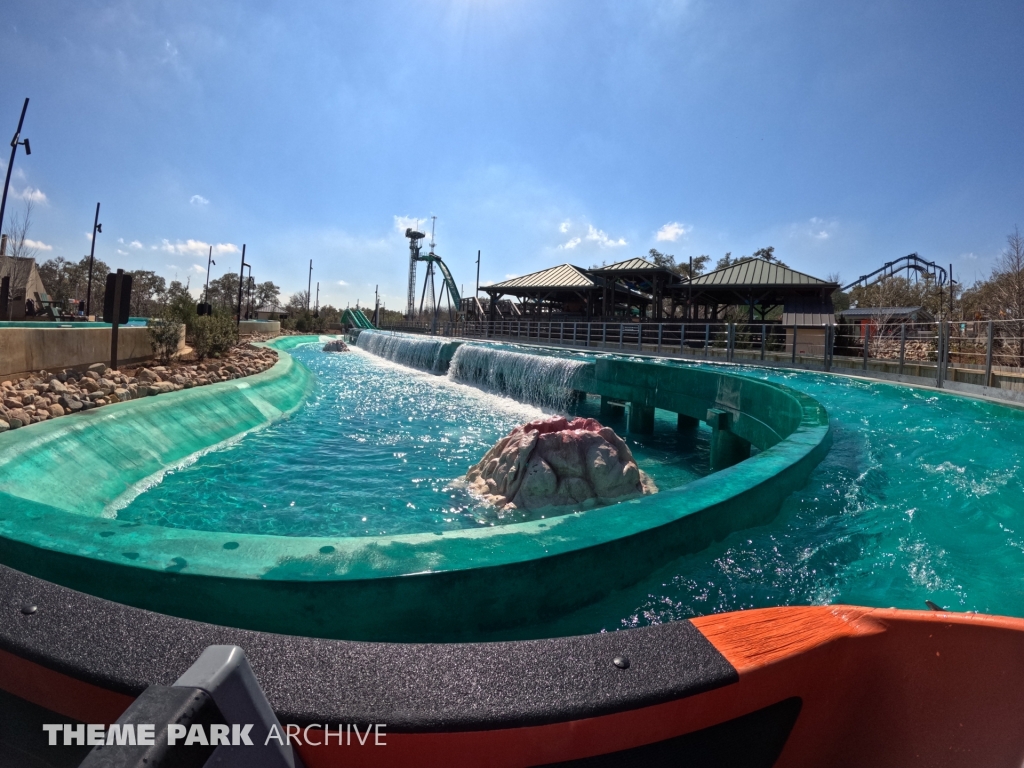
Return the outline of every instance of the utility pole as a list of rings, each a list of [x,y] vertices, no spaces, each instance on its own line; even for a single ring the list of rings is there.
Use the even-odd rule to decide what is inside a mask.
[[[312,259],[310,259],[309,270],[309,274],[307,290],[307,298],[306,311],[308,314],[309,310],[311,287]]]
[[[30,143],[28,139],[21,140],[20,136],[29,102],[29,98],[25,98],[17,129],[11,142],[11,153],[9,162],[7,167],[6,176],[2,197],[0,200],[0,230],[2,230],[3,221],[9,185],[17,149],[19,145],[24,145],[26,156],[31,154]]]
[[[318,317],[319,293],[319,280],[316,289],[316,299],[314,311],[314,316]]]
[[[236,333],[240,330],[241,312],[244,272],[245,268],[247,265],[245,259],[246,249],[246,245],[243,244],[239,277],[237,303],[236,328]]]
[[[209,251],[208,258],[208,262],[207,275],[204,293],[204,303],[208,304],[208,290],[210,275],[210,270],[211,264],[214,265],[217,263],[212,259],[212,246],[210,246]]]
[[[91,247],[89,259],[89,266],[87,286],[86,313],[87,318],[91,313],[91,292],[93,277],[93,269],[96,235],[102,232],[102,226],[98,219],[100,208],[100,203],[98,202],[96,208],[93,230],[91,240]]]

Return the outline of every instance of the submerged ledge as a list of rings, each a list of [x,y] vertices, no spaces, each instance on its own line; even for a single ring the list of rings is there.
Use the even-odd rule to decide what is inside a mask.
[[[785,387],[722,372],[621,361],[599,361],[587,389],[622,396],[630,386],[654,393],[644,405],[698,411],[711,405],[733,411],[738,426],[749,423],[751,438],[763,431],[767,442],[754,457],[678,489],[620,504],[549,519],[474,530],[375,537],[283,537],[184,530],[124,522],[103,515],[114,500],[171,465],[287,415],[304,403],[313,379],[285,350],[322,337],[284,337],[269,344],[282,353],[278,365],[257,376],[112,406],[64,423],[59,421],[0,435],[0,562],[39,577],[114,601],[188,618],[246,628],[323,637],[406,641],[473,639],[489,632],[544,623],[636,581],[673,558],[702,549],[736,530],[770,521],[787,495],[801,486],[830,444],[827,414],[815,400]],[[744,412],[744,403],[761,402],[759,413]]]

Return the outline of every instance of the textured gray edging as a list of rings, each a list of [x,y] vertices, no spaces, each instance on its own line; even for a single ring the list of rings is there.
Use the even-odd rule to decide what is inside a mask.
[[[5,597],[0,614],[0,649],[102,688],[136,696],[150,684],[171,684],[211,644],[236,644],[244,649],[273,708],[284,723],[387,723],[389,732],[465,731],[529,726],[592,717],[678,699],[735,682],[738,673],[688,620],[617,632],[530,641],[433,645],[336,641],[240,630],[185,620],[101,600],[0,566],[0,591]],[[631,660],[628,672],[615,668],[611,659],[621,655]],[[38,609],[28,616],[18,609],[28,602]]]

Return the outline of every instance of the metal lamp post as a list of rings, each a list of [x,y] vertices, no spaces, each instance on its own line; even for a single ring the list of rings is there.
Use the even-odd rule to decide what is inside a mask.
[[[207,275],[204,293],[204,303],[209,304],[209,297],[208,292],[209,288],[210,272],[211,265],[216,265],[215,260],[212,260],[212,245],[209,249]]]
[[[241,309],[243,290],[244,271],[246,266],[250,266],[245,262],[246,245],[243,244],[239,277],[237,304],[236,327],[236,332],[240,329],[241,313]]]
[[[88,317],[91,313],[91,292],[93,276],[93,269],[95,246],[96,237],[97,233],[102,233],[102,226],[98,219],[100,208],[100,203],[98,202],[96,208],[93,231],[92,232],[88,275],[86,305],[86,316]]]
[[[11,150],[10,159],[7,168],[5,181],[2,196],[0,200],[0,230],[2,230],[3,221],[9,185],[17,149],[19,145],[24,145],[26,156],[31,154],[30,143],[28,139],[20,139],[29,99],[25,98],[17,129],[11,142]]]
[[[309,309],[311,288],[312,288],[311,282],[312,266],[312,260],[311,258],[309,268],[309,274],[307,290],[307,298],[306,311],[308,315]]]

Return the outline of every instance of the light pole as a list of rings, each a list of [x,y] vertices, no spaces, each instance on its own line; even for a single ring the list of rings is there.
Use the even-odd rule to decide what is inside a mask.
[[[246,319],[250,320],[250,311],[251,289],[252,280],[251,269],[251,265],[247,264],[245,266],[248,268],[249,272],[246,284]]]
[[[204,304],[208,304],[208,292],[210,276],[210,272],[211,264],[216,265],[215,260],[212,260],[212,245],[209,249],[208,259],[208,263],[206,283],[204,293]]]
[[[311,258],[309,268],[309,276],[307,290],[307,298],[306,311],[308,315],[309,310],[311,287],[312,260]]]
[[[91,247],[89,261],[86,304],[86,316],[88,317],[91,313],[91,289],[92,285],[95,244],[97,233],[102,233],[102,226],[98,219],[100,208],[100,203],[98,202],[96,208],[93,230],[91,240]]]
[[[247,245],[243,244],[238,288],[236,326],[236,333],[240,329],[241,313],[241,308],[243,291],[244,269],[248,265],[245,260],[246,246]]]
[[[319,280],[317,284],[316,295],[316,300],[314,313],[314,317],[319,317],[318,311],[319,297]]]
[[[11,153],[9,162],[7,168],[6,177],[2,197],[0,200],[0,231],[2,229],[4,214],[8,192],[9,184],[12,172],[17,148],[20,144],[24,146],[26,155],[31,155],[30,141],[26,138],[21,141],[20,137],[27,109],[29,99],[25,98],[17,129],[11,142]]]

